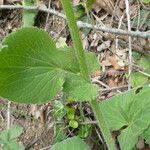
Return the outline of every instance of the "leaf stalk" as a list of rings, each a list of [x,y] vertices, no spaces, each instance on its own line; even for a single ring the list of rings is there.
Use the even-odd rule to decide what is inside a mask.
[[[80,69],[80,71],[83,77],[90,82],[90,77],[88,71],[84,52],[83,47],[80,36],[76,21],[75,19],[73,10],[71,5],[70,0],[61,0],[62,5],[66,15],[68,24],[70,31],[74,46],[75,51],[75,55],[78,61]],[[91,106],[96,118],[98,122],[98,126],[99,126],[103,135],[105,141],[109,150],[116,150],[116,146],[115,145],[111,134],[109,129],[106,124],[98,103],[97,100],[92,100],[90,103]]]

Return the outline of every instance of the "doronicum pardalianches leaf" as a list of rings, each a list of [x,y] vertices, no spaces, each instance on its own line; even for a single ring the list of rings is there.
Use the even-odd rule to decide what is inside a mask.
[[[22,134],[23,130],[23,128],[18,126],[13,126],[15,127],[11,127],[9,130],[5,130],[0,133],[0,140],[5,141],[10,141],[17,138]]]
[[[150,124],[150,118],[149,120],[150,112],[150,87],[148,86],[141,89],[137,94],[137,91],[133,90],[126,92],[112,98],[111,98],[107,101],[101,103],[100,106],[102,110],[102,112],[106,120],[108,127],[113,131],[119,130],[123,127],[126,127],[122,131],[118,138],[121,149],[122,150],[132,150],[132,149],[135,145],[137,141],[139,136],[147,129]]]
[[[61,142],[57,143],[53,146],[52,147],[50,150],[61,150],[59,149],[64,150],[90,150],[89,146],[81,139],[78,137],[72,137],[74,138],[69,138]]]
[[[24,28],[20,29],[6,37],[2,43],[3,48],[0,52],[0,96],[8,99],[13,101],[27,103],[40,103],[45,102],[53,98],[62,89],[65,82],[69,86],[67,80],[71,78],[73,80],[70,82],[75,83],[77,77],[81,78],[81,85],[84,81],[88,86],[83,88],[80,95],[75,96],[76,100],[80,99],[81,100],[92,100],[87,98],[86,94],[90,92],[93,99],[97,95],[93,96],[93,91],[95,94],[97,90],[91,83],[87,83],[84,79],[80,77],[79,67],[76,58],[72,49],[67,47],[63,48],[57,49],[54,43],[47,33],[42,30],[33,27]],[[98,66],[96,61],[93,60],[93,54],[86,53],[86,60],[90,60],[88,61],[94,63],[87,66],[91,69],[93,64],[94,71]],[[67,89],[66,91],[69,96],[70,94],[73,99],[72,89]],[[74,93],[78,93],[78,89],[74,88]],[[89,92],[89,86],[92,90]]]
[[[141,136],[143,132],[144,132],[146,128],[147,129],[150,124],[149,115],[150,117],[150,104],[149,102],[146,106],[137,112],[137,113],[132,120],[129,125],[126,129],[122,131],[118,138],[119,140],[120,146],[122,150],[132,150],[133,146],[134,147],[138,140],[139,136]]]
[[[25,149],[21,144],[20,146],[17,142],[13,141],[10,141],[10,142],[3,146],[3,150],[24,150]]]
[[[141,73],[137,71],[138,72],[134,72],[131,74],[132,80],[132,86],[134,87],[138,86],[142,86],[146,84],[150,83],[149,78],[148,76]],[[142,55],[141,57],[138,53],[135,53],[134,57],[137,63],[140,67],[145,69],[144,72],[148,74],[150,73],[150,58],[149,54],[148,56],[143,55],[145,56]]]
[[[94,96],[97,95],[98,87],[93,85],[85,80],[84,79],[79,73],[79,75],[73,74],[69,74],[65,83],[64,84],[64,89],[63,91],[67,93],[67,96],[72,98],[76,100],[77,99],[79,99],[81,101],[85,101],[86,99],[88,100],[92,100],[96,97]],[[86,90],[86,91],[84,90],[85,88]]]
[[[146,140],[144,141],[148,144],[150,144],[150,126],[143,132],[142,137]]]
[[[137,135],[133,133],[131,128],[126,128],[128,129],[124,129],[121,133],[121,134],[118,138],[119,143],[120,147],[121,150],[132,150],[135,146],[135,145],[138,141],[138,136]]]

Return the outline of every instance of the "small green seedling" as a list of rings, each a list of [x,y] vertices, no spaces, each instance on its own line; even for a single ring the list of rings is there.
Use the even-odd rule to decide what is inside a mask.
[[[21,127],[15,126],[17,127],[13,127],[7,130],[5,130],[0,133],[0,144],[2,145],[2,149],[5,150],[24,150],[24,147],[18,144],[17,142],[17,138],[22,134],[23,130],[23,128]]]

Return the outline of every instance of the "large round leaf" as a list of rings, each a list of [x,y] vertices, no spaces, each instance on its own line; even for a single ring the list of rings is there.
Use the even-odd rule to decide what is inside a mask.
[[[37,28],[31,27],[27,27],[29,28],[24,28],[20,29],[6,37],[3,42],[1,47],[0,56],[0,96],[8,99],[13,101],[27,103],[38,103],[45,102],[53,98],[62,89],[64,84],[68,80],[68,76],[72,78],[72,83],[75,83],[78,76],[81,76],[77,60],[73,50],[67,47],[58,49],[56,48],[55,44],[46,32]],[[80,77],[81,81],[77,83],[80,84],[85,83],[89,86],[84,87],[77,96],[73,96],[76,94],[69,94],[73,92],[77,93],[78,88],[75,88],[74,91],[66,89],[67,94],[76,99],[85,100],[91,100],[90,97],[87,97],[87,93],[92,94],[91,98],[96,97],[97,89],[90,83],[86,81]],[[87,63],[89,72],[92,73],[99,67],[94,55],[90,53],[86,53],[86,60],[93,63]],[[74,86],[74,84],[69,84],[70,85],[67,87]],[[95,95],[94,97],[93,96],[93,90]],[[93,89],[90,92],[89,89]],[[73,77],[70,76],[73,75]]]

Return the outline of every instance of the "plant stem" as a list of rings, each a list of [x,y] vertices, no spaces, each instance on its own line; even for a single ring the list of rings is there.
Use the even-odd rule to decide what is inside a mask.
[[[67,18],[68,25],[70,30],[74,46],[75,52],[76,57],[78,61],[80,69],[80,71],[84,78],[86,78],[86,80],[90,81],[89,78],[88,71],[85,59],[85,57],[82,44],[81,42],[80,35],[78,31],[78,29],[75,19],[71,4],[70,4],[69,0],[62,0],[62,2],[63,8],[66,14]]]
[[[61,0],[64,11],[65,11],[68,23],[68,24],[72,38],[74,46],[75,52],[75,54],[77,58],[79,64],[80,70],[81,73],[86,80],[90,81],[90,79],[87,67],[85,58],[85,54],[83,48],[80,36],[79,31],[77,27],[77,24],[75,19],[73,10],[71,5],[70,0]],[[116,150],[116,147],[113,141],[113,139],[111,135],[110,130],[108,128],[102,115],[102,113],[100,109],[99,104],[96,100],[92,100],[90,103],[93,111],[98,122],[98,124],[100,128],[106,143],[109,150]]]

